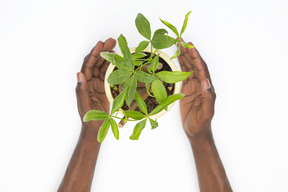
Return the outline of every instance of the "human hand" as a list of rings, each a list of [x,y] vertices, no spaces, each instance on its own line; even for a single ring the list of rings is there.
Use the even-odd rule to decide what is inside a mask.
[[[109,63],[100,56],[101,51],[113,52],[112,50],[116,44],[116,40],[110,38],[104,42],[99,41],[96,45],[91,51],[84,59],[82,67],[81,72],[77,73],[78,85],[77,83],[76,91],[78,107],[79,114],[81,118],[83,126],[98,130],[100,126],[103,122],[101,121],[97,121],[83,122],[83,118],[86,113],[91,110],[100,110],[109,113],[109,103],[106,97],[104,87],[104,81],[105,73]]]
[[[182,71],[194,71],[193,74],[183,81],[182,92],[186,96],[180,100],[180,105],[181,117],[184,130],[190,141],[199,136],[211,132],[211,121],[213,117],[214,113],[214,107],[216,96],[213,85],[212,85],[209,72],[207,66],[205,62],[200,55],[196,48],[189,49],[185,48],[181,46],[181,53],[178,57],[178,60],[181,66]],[[193,45],[191,42],[189,44]]]

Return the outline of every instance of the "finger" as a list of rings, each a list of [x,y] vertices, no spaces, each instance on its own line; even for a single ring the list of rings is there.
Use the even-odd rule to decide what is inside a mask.
[[[87,81],[89,81],[91,79],[93,72],[94,67],[98,60],[99,60],[100,56],[99,54],[103,47],[103,44],[100,40],[92,50],[84,62],[82,66],[81,72],[84,73],[85,76]]]
[[[81,117],[81,118],[91,109],[89,101],[89,94],[87,82],[85,76],[82,72],[78,72],[80,73],[77,73],[77,77],[78,83],[77,82],[76,92],[78,108],[79,113]]]
[[[183,56],[181,55],[180,54],[177,58],[178,60],[182,71],[187,72],[187,69],[185,64],[183,60]]]
[[[187,53],[188,51],[188,49],[184,47],[180,44],[181,45],[179,45],[181,50],[181,54],[179,55],[183,55]],[[185,42],[184,41],[181,37],[181,42]],[[177,37],[177,39],[178,39],[178,38]]]
[[[214,91],[208,78],[202,81],[201,82],[201,89],[203,98],[203,102],[201,108],[203,117],[202,115],[202,117],[206,120],[211,120],[214,114],[214,107],[215,103],[216,95]]]
[[[196,48],[190,48],[192,49],[188,49],[188,53],[190,53],[186,55],[189,60],[194,68],[194,66],[197,70],[198,77],[200,81],[205,80],[207,78],[209,78],[210,82],[211,82],[210,76],[207,65],[206,65],[205,61],[204,61]],[[189,43],[190,45],[194,45],[190,42]]]
[[[106,40],[103,47],[103,51],[113,51],[111,50],[115,47],[116,43],[116,40],[112,38],[110,38]]]

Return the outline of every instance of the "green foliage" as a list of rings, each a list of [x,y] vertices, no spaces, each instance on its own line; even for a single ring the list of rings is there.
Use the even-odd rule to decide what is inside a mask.
[[[145,128],[147,119],[143,120],[136,124],[136,126],[134,128],[132,135],[130,137],[131,140],[138,140],[142,130]]]
[[[173,94],[175,95],[171,95],[163,100],[157,107],[153,109],[149,115],[153,115],[160,112],[161,111],[167,107],[172,103],[176,101],[177,100],[182,99],[184,96],[184,94]]]
[[[159,104],[167,97],[167,93],[165,87],[162,82],[158,79],[154,81],[153,80],[151,87],[153,93],[156,99]]]
[[[130,139],[138,141],[141,131],[145,128],[148,118],[152,129],[158,128],[158,122],[150,118],[150,116],[154,115],[168,108],[168,106],[179,99],[183,98],[184,94],[175,94],[167,97],[166,89],[162,82],[163,81],[167,83],[174,83],[187,79],[193,72],[169,71],[162,71],[155,73],[159,65],[159,58],[162,55],[157,55],[156,53],[158,49],[164,49],[175,45],[177,46],[177,50],[171,58],[172,59],[176,58],[181,52],[180,46],[190,49],[195,47],[187,43],[181,41],[181,37],[187,26],[189,16],[191,12],[188,12],[185,16],[182,28],[180,33],[174,25],[164,20],[160,19],[162,23],[170,29],[175,34],[177,38],[174,38],[168,35],[168,31],[162,28],[158,29],[152,34],[150,24],[143,14],[139,13],[135,20],[136,27],[138,31],[146,40],[141,41],[135,50],[135,54],[130,52],[126,38],[121,34],[117,39],[119,47],[123,56],[109,52],[101,52],[100,54],[102,58],[116,66],[117,68],[109,75],[107,80],[111,88],[117,91],[122,92],[114,99],[110,115],[103,111],[96,110],[92,110],[86,113],[83,119],[84,122],[103,120],[105,120],[99,130],[97,138],[99,142],[102,142],[105,138],[111,125],[111,128],[114,136],[118,141],[119,137],[119,130],[115,118],[120,119],[117,116],[118,112],[122,111],[125,115],[124,122],[131,121],[140,121],[135,126]],[[146,103],[141,96],[136,90],[138,82],[144,83],[148,94],[156,99],[159,104],[149,114]],[[142,112],[122,109],[125,101],[129,108],[134,99],[136,100],[138,107]],[[150,56],[148,57],[146,52],[142,52],[151,44]],[[123,85],[123,89],[121,90],[121,84]],[[150,85],[151,87],[152,95],[150,92]],[[150,65],[147,69],[146,65]],[[147,71],[142,68],[145,67]],[[120,85],[119,87],[114,85]]]
[[[88,111],[85,115],[83,119],[84,122],[88,122],[92,120],[96,121],[99,120],[103,120],[109,115],[106,112],[97,110],[90,110],[92,111]]]
[[[114,136],[118,141],[119,137],[119,131],[116,121],[112,118],[110,118],[110,122],[112,130]]]
[[[137,91],[135,93],[135,98],[138,106],[141,111],[146,114],[148,113],[146,104],[145,103],[145,102]]]
[[[156,77],[150,74],[143,71],[136,71],[135,74],[137,80],[144,83],[150,83],[157,79]]]
[[[140,112],[136,111],[132,111],[128,110],[129,111],[125,111],[124,113],[126,116],[136,120],[140,120],[146,117],[145,115]]]
[[[106,118],[104,122],[100,128],[98,133],[97,138],[98,142],[99,142],[101,143],[105,138],[108,132],[110,125],[110,118]]]
[[[123,89],[127,89],[127,94],[125,99],[126,103],[128,106],[129,108],[134,98],[137,86],[137,81],[135,77],[135,73],[133,76],[132,74],[132,77],[127,80],[123,87]]]
[[[148,69],[148,71],[154,73],[157,68],[158,68],[159,62],[159,55],[156,55],[153,59],[151,63],[151,65]]]
[[[132,73],[133,72],[122,69],[117,69],[119,70],[114,70],[109,76],[107,80],[109,84],[120,84],[124,82],[131,76]]]
[[[158,122],[157,121],[150,118],[149,119],[151,125],[151,129],[154,129],[158,127]]]
[[[116,112],[123,106],[124,102],[127,92],[128,89],[124,89],[114,100],[112,106],[111,114],[114,114]]]
[[[157,77],[167,83],[174,83],[185,80],[185,79],[189,77],[193,72],[189,72],[175,71],[161,71],[157,73],[156,72]]]
[[[137,53],[142,51],[146,49],[148,46],[150,42],[148,41],[141,41],[135,51]]]
[[[140,13],[139,12],[135,20],[135,23],[139,33],[144,37],[149,40],[151,39],[151,33],[150,24],[148,20]]]

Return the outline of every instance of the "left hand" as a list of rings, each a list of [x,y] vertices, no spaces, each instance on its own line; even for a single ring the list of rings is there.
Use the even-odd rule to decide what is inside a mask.
[[[77,73],[78,85],[77,83],[76,91],[78,107],[79,114],[82,121],[84,127],[90,127],[98,131],[99,127],[99,123],[104,123],[101,121],[91,121],[87,123],[83,122],[83,118],[86,113],[91,110],[100,110],[109,113],[109,103],[106,97],[104,87],[104,79],[106,70],[109,64],[110,63],[106,61],[100,56],[100,52],[104,51],[111,52],[113,48],[114,48],[116,44],[116,40],[109,38],[105,43],[99,41],[96,45],[91,51],[84,59],[82,67],[81,72]]]

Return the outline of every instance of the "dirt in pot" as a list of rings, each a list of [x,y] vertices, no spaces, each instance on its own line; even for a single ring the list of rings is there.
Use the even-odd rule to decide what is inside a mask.
[[[144,100],[147,106],[148,112],[149,114],[158,104],[158,102],[157,102],[155,97],[152,97],[148,95],[145,85],[145,83],[138,82],[137,85],[137,90],[138,92]],[[172,70],[165,60],[160,57],[159,58],[159,66],[155,73],[162,71],[172,71]],[[167,96],[169,96],[173,94],[175,88],[175,84],[173,83],[167,83],[163,82],[163,84],[166,90],[167,94]],[[136,100],[133,100],[130,106],[130,109],[129,108],[125,101],[124,104],[122,108],[123,110],[132,110],[141,112],[139,108],[138,109]],[[119,95],[122,90],[123,83],[119,85],[115,85],[117,88],[117,90],[111,88],[111,92],[114,99]],[[144,53],[148,55],[147,56],[143,58],[148,58],[150,57],[150,53],[146,52]],[[142,67],[143,72],[144,71],[147,70],[147,67]],[[153,96],[153,94],[150,88],[150,92]],[[114,70],[118,69],[116,66]]]

